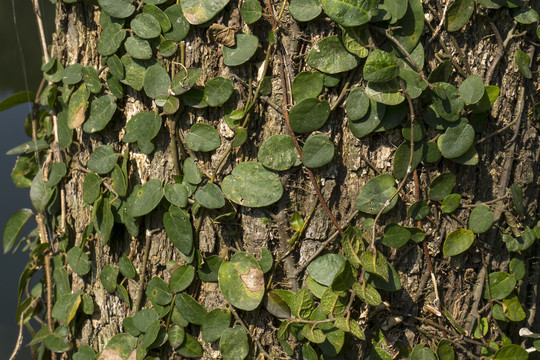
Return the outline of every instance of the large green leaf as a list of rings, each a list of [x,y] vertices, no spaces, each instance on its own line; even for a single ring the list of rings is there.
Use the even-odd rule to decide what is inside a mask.
[[[309,98],[316,98],[321,92],[323,88],[324,84],[324,75],[319,72],[304,71],[299,73],[294,79],[292,85],[292,93],[294,98],[297,103],[304,99]]]
[[[320,100],[316,98],[307,98],[296,104],[290,111],[290,126],[293,131],[299,133],[311,132],[317,130],[325,124],[330,114],[330,104],[325,100]]]
[[[289,11],[293,18],[298,21],[305,22],[312,20],[318,16],[322,11],[320,0],[291,0],[289,6]]]
[[[198,189],[195,193],[195,199],[202,207],[210,209],[219,209],[225,205],[225,200],[222,192],[218,185],[211,183],[209,183]]]
[[[88,133],[92,133],[103,130],[112,118],[117,108],[117,106],[113,96],[108,94],[106,94],[96,99],[91,102],[90,110],[90,114],[88,119],[83,125],[83,130]]]
[[[255,53],[257,49],[259,42],[258,38],[256,36],[248,34],[236,34],[235,37],[235,45],[232,47],[223,46],[223,52],[224,58],[223,63],[228,66],[237,66],[242,64],[248,61]]]
[[[361,189],[355,203],[355,208],[363,212],[370,214],[377,214],[384,206],[396,191],[394,184],[394,180],[392,176],[387,174],[383,174],[375,177],[367,182]],[[397,202],[397,197],[395,195],[383,212],[387,212],[393,208]]]
[[[441,174],[431,181],[429,188],[429,199],[436,201],[440,201],[444,200],[446,196],[450,194],[456,182],[456,178],[454,174],[450,172],[446,172]]]
[[[94,149],[87,163],[88,169],[98,174],[106,174],[113,170],[114,167],[120,154],[116,153],[111,145],[103,145]]]
[[[217,149],[221,144],[221,139],[217,130],[213,127],[207,124],[203,123],[197,123],[192,126],[190,130],[185,136],[186,146],[190,149],[194,151],[208,152]]]
[[[413,349],[408,359],[413,360],[436,360],[436,357],[432,350],[428,347],[426,347],[421,344],[417,344]]]
[[[153,52],[148,40],[141,39],[135,36],[131,36],[125,41],[124,46],[127,53],[136,59],[147,60],[151,59]]]
[[[438,143],[439,149],[444,157],[450,159],[457,158],[466,153],[473,144],[475,134],[474,129],[470,124],[463,122],[456,126],[448,128],[444,134],[439,138]]]
[[[381,121],[385,115],[386,107],[385,105],[374,100],[370,100],[370,108],[368,113],[363,117],[357,121],[352,121],[352,119],[349,119],[349,127],[354,136],[361,138],[369,134],[375,130],[380,124],[381,126]]]
[[[391,32],[393,36],[409,53],[413,51],[418,43],[422,34],[424,27],[424,10],[421,0],[409,0],[409,6],[404,16],[398,21],[394,25],[396,29]],[[397,52],[401,54],[401,50],[392,44],[392,45]]]
[[[168,17],[172,26],[172,29],[164,34],[165,39],[170,40],[177,42],[182,41],[186,37],[188,33],[190,28],[190,24],[186,19],[183,14],[181,5],[179,3],[175,3],[163,11]]]
[[[245,0],[241,8],[241,12],[243,20],[248,24],[251,24],[259,20],[262,15],[262,8],[258,0]]]
[[[468,225],[470,230],[477,234],[485,232],[490,229],[494,219],[494,214],[490,210],[490,208],[486,205],[479,205],[473,209],[469,217]]]
[[[461,229],[457,229],[449,234],[446,238],[443,245],[443,252],[444,256],[454,256],[462,253],[465,251],[473,244],[475,237],[473,232],[469,230]]]
[[[146,95],[151,98],[154,99],[161,96],[167,96],[169,88],[171,84],[171,80],[167,72],[159,62],[147,68],[144,76],[143,85]]]
[[[213,78],[206,82],[205,87],[204,94],[204,98],[207,104],[214,107],[224,104],[229,98],[233,92],[233,84],[231,80],[223,78],[218,76]]]
[[[386,105],[397,105],[403,102],[405,98],[401,91],[401,87],[399,83],[396,79],[385,82],[368,82],[365,89],[365,93],[373,100]]]
[[[489,286],[490,294],[492,299],[501,300],[507,297],[514,289],[517,283],[516,277],[505,272],[494,272],[489,274]],[[484,290],[484,297],[488,300],[488,292],[486,287]]]
[[[307,58],[307,64],[325,73],[334,74],[351,70],[355,68],[358,64],[356,57],[347,51],[337,36],[330,36],[319,41],[310,51]]]
[[[326,286],[330,286],[342,267],[345,261],[344,255],[336,254],[327,254],[316,258],[311,262],[307,268],[309,275],[317,282]]]
[[[130,16],[135,10],[135,8],[132,4],[132,0],[98,0],[98,3],[101,8],[104,11],[112,17],[121,18],[126,18]]]
[[[24,92],[19,92],[7,97],[1,101],[0,102],[0,112],[11,108],[18,105],[28,102],[33,102],[35,99],[35,93],[28,91],[22,91]]]
[[[222,293],[227,300],[234,306],[242,310],[251,311],[258,307],[263,298],[265,289],[264,275],[261,269],[260,265],[254,257],[247,253],[241,252],[234,255],[230,261],[223,262],[219,270],[219,286]]]
[[[477,75],[472,75],[465,79],[459,87],[458,91],[465,104],[469,105],[477,103],[483,96],[485,91],[483,81],[481,77]]]
[[[349,94],[347,99],[345,108],[348,116],[351,121],[357,121],[361,119],[366,115],[369,110],[370,106],[370,99],[360,87],[356,87]]]
[[[195,338],[191,335],[186,333],[185,336],[185,340],[176,351],[185,358],[200,358],[203,354],[203,350],[201,346]]]
[[[495,354],[493,357],[494,360],[525,360],[529,359],[529,355],[527,351],[520,346],[515,344],[510,344],[501,347]]]
[[[223,180],[221,185],[223,193],[231,200],[240,205],[251,207],[262,207],[270,205],[278,201],[281,197],[283,193],[283,187],[277,175],[266,170],[260,163],[254,162],[242,162],[233,169],[231,175],[226,176]]]
[[[99,38],[98,43],[98,51],[100,55],[104,56],[108,56],[114,54],[120,47],[126,35],[126,30],[122,28],[121,24],[114,23],[106,27]]]
[[[378,8],[377,7],[377,0],[322,0],[322,5],[324,10],[328,16],[341,25],[349,27],[354,26],[362,25],[369,22],[373,16],[377,15]]]
[[[433,108],[439,116],[450,122],[455,122],[459,120],[461,111],[463,109],[464,103],[463,99],[459,95],[458,90],[452,85],[442,82],[437,84],[432,90],[433,100]]]
[[[205,318],[207,314],[206,308],[189,295],[185,293],[181,293],[177,295],[175,305],[178,310],[184,319],[193,324],[202,325]]]
[[[206,314],[205,318],[202,325],[202,333],[203,339],[207,342],[213,342],[217,340],[221,337],[225,330],[229,328],[231,320],[231,315],[229,310],[225,308],[225,309],[216,308]]]

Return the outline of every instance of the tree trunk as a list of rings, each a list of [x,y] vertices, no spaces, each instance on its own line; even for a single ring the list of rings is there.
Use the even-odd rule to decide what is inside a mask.
[[[521,234],[526,224],[534,228],[538,219],[538,186],[539,144],[534,109],[538,87],[534,31],[530,26],[513,23],[512,8],[487,10],[479,5],[462,31],[448,32],[445,25],[438,31],[446,1],[422,1],[427,21],[421,40],[425,50],[424,74],[430,74],[445,58],[453,62],[448,82],[457,87],[470,75],[477,74],[489,85],[500,86],[500,93],[482,126],[466,108],[461,114],[474,124],[478,165],[460,165],[445,158],[434,163],[423,162],[407,177],[396,207],[376,220],[377,250],[394,266],[403,287],[395,292],[381,291],[383,303],[374,307],[353,297],[346,311],[365,333],[366,341],[347,333],[340,357],[353,359],[366,358],[384,342],[388,353],[395,356],[400,350],[422,344],[435,350],[439,339],[452,338],[458,358],[477,357],[485,340],[470,335],[477,317],[486,317],[490,325],[484,339],[500,342],[502,333],[518,344],[524,340],[516,334],[520,326],[540,331],[537,313],[538,245],[517,253],[509,253],[501,237],[509,226]],[[138,236],[131,234],[117,218],[106,246],[98,228],[85,233],[91,223],[103,227],[103,203],[112,200],[110,175],[102,175],[102,204],[87,205],[83,198],[88,160],[98,146],[111,145],[121,164],[126,160],[129,191],[120,200],[126,201],[135,186],[158,178],[163,185],[176,183],[175,176],[189,157],[193,157],[204,178],[200,186],[215,181],[219,186],[240,162],[256,161],[260,147],[271,135],[290,134],[285,117],[292,107],[291,84],[298,72],[312,70],[305,57],[319,40],[342,33],[338,25],[323,14],[310,22],[297,22],[281,2],[261,2],[264,17],[248,26],[241,16],[242,1],[233,0],[211,21],[240,33],[257,35],[260,45],[252,60],[240,66],[225,66],[222,45],[213,39],[207,26],[192,26],[173,57],[159,57],[171,78],[185,68],[201,68],[201,74],[195,86],[202,88],[207,81],[218,76],[234,81],[234,93],[224,106],[196,108],[184,104],[175,114],[165,115],[158,135],[152,140],[156,149],[146,155],[135,142],[122,142],[128,122],[137,112],[162,111],[145,93],[126,85],[114,117],[103,131],[87,134],[80,125],[73,130],[73,142],[62,150],[62,159],[68,164],[68,174],[59,185],[65,192],[65,234],[61,230],[61,209],[45,219],[52,233],[53,300],[59,298],[57,268],[67,269],[71,291],[93,301],[94,311],[85,315],[81,304],[68,329],[73,349],[54,356],[69,359],[84,345],[88,345],[104,359],[116,359],[104,348],[113,336],[127,331],[123,319],[134,315],[141,309],[154,308],[146,291],[150,280],[156,276],[168,283],[175,268],[186,263],[166,232],[163,219],[170,207],[165,197],[153,211],[138,218]],[[360,67],[342,74],[337,87],[325,87],[321,98],[336,106],[325,125],[317,131],[327,136],[336,148],[331,164],[311,170],[299,165],[277,173],[285,191],[279,201],[264,207],[248,207],[229,201],[220,209],[202,209],[191,200],[188,206],[197,254],[191,263],[196,269],[214,254],[226,262],[237,252],[245,252],[261,259],[261,249],[268,249],[274,257],[274,268],[264,276],[267,289],[286,289],[295,292],[307,286],[306,265],[318,254],[343,254],[340,235],[327,212],[332,214],[342,230],[355,225],[362,233],[368,250],[372,235],[366,220],[376,217],[356,210],[355,201],[364,185],[379,174],[394,174],[393,163],[397,147],[403,142],[401,126],[357,139],[350,130],[342,90],[367,85]],[[106,85],[110,68],[97,50],[101,33],[100,8],[91,2],[57,3],[56,26],[51,52],[65,66],[77,63],[97,69],[104,88],[101,94],[90,95],[90,100],[111,90]],[[185,291],[209,311],[224,307],[233,311],[232,324],[245,326],[250,334],[250,358],[301,358],[305,341],[288,338],[295,355],[286,355],[277,335],[280,322],[263,304],[253,311],[235,310],[223,295],[217,281],[201,281],[196,271],[195,279]],[[481,297],[487,274],[507,270],[512,257],[524,260],[527,275],[515,290],[528,318],[516,324],[494,320],[487,301]],[[442,252],[446,236],[459,228],[467,228],[472,204],[490,201],[506,195],[513,183],[523,189],[524,214],[517,213],[510,196],[490,205],[495,221],[488,232],[477,235],[475,244],[463,254],[447,257]],[[462,194],[461,206],[452,215],[441,212],[438,201],[429,201],[429,217],[418,222],[406,217],[407,208],[415,201],[429,200],[429,183],[441,173],[454,172],[457,180],[452,192]],[[230,148],[235,135],[225,119],[230,110],[247,108],[267,64],[272,93],[258,98],[250,112],[245,145]],[[185,136],[196,122],[208,124],[217,129],[222,144],[213,152],[190,151]],[[419,227],[426,233],[425,241],[417,244],[412,241],[398,249],[380,244],[385,224]],[[129,303],[120,290],[106,291],[101,271],[108,266],[116,268],[127,255],[138,274],[131,279],[120,273],[118,282],[128,293]],[[67,250],[85,243],[82,249],[90,255],[91,271],[81,276],[68,264]],[[203,359],[221,358],[219,342],[205,342],[199,324],[191,324],[184,329],[203,346]],[[519,49],[531,56],[533,80],[524,79],[513,59]],[[148,349],[148,357],[177,359],[180,354],[167,344]],[[412,100],[416,121],[421,123],[432,96],[424,95]],[[292,247],[290,240],[296,231],[290,222],[296,212],[308,223]],[[389,40],[372,28],[370,46],[379,47]],[[466,332],[463,341],[446,316],[435,313],[447,311]],[[173,305],[160,322],[162,330],[170,326]],[[424,124],[428,140],[442,133]],[[276,21],[276,46],[267,42]],[[360,266],[355,273],[359,283],[364,280],[365,273]],[[304,144],[310,134],[296,133],[299,144]],[[66,323],[53,319],[52,329]],[[327,351],[311,343],[318,354]],[[319,187],[324,204],[315,192]],[[517,218],[518,225],[510,224],[511,218]],[[42,303],[47,303],[46,286]]]

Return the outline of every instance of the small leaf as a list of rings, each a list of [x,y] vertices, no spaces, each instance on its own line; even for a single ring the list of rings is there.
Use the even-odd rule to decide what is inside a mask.
[[[278,171],[284,171],[289,169],[294,166],[300,165],[301,161],[298,152],[295,147],[292,137],[288,135],[283,135],[273,135],[264,142],[260,148],[258,154],[258,159],[261,164],[270,169]]]
[[[442,203],[441,210],[442,212],[447,213],[451,213],[457,209],[459,207],[461,199],[461,195],[459,194],[448,194],[444,199]]]
[[[171,302],[173,297],[169,291],[169,288],[164,280],[156,276],[154,276],[148,283],[146,289],[146,295],[149,300],[154,304],[163,305],[167,305]]]
[[[380,126],[381,126],[381,122],[385,115],[386,107],[384,104],[377,102],[373,100],[370,100],[370,105],[369,112],[362,118],[357,121],[352,121],[352,119],[349,120],[349,127],[354,136],[358,138],[361,138],[371,133]]]
[[[68,340],[69,328],[66,326],[58,326],[52,334],[48,335],[44,340],[44,344],[47,348],[53,352],[60,353],[66,352],[70,350],[74,345]]]
[[[436,352],[439,359],[440,360],[454,360],[455,358],[455,354],[452,346],[450,341],[446,339],[444,339],[439,341]]]
[[[273,315],[279,318],[285,319],[291,317],[291,312],[289,307],[285,301],[276,293],[272,291],[268,291],[264,300],[264,304],[267,310]]]
[[[429,213],[429,207],[426,201],[421,200],[412,204],[407,210],[407,216],[417,221],[423,220]]]
[[[88,120],[83,124],[83,130],[87,133],[94,133],[103,130],[110,121],[116,111],[117,107],[116,103],[113,96],[106,94],[92,101],[91,103]]]
[[[22,91],[24,92],[19,92],[7,97],[0,102],[0,112],[4,111],[21,104],[29,102],[33,102],[35,99],[35,93],[28,91]]]
[[[494,360],[526,360],[530,357],[527,351],[518,345],[511,344],[509,345],[504,345],[497,351],[493,357]]]
[[[527,79],[532,79],[532,74],[531,70],[529,66],[530,62],[530,57],[524,52],[520,50],[516,52],[514,60],[519,69],[523,76]]]
[[[474,241],[474,234],[472,231],[463,229],[457,229],[449,234],[445,240],[443,246],[443,253],[445,257],[454,256],[460,254],[467,250],[471,246]]]
[[[360,260],[365,270],[370,273],[377,275],[386,281],[390,280],[389,279],[389,275],[387,262],[383,255],[379,251],[374,259],[374,254],[370,251],[364,251],[361,255]]]
[[[450,122],[455,122],[459,120],[461,111],[463,109],[464,103],[463,99],[459,96],[459,92],[454,86],[444,82],[440,82],[431,90],[433,97],[433,108],[437,114],[437,115]]]
[[[210,209],[219,209],[225,205],[225,200],[223,194],[221,190],[217,185],[212,183],[208,183],[201,188],[196,191],[195,196],[195,200],[203,207]]]
[[[490,294],[492,299],[501,300],[509,296],[514,289],[517,283],[516,277],[505,272],[494,272],[489,274],[489,286]],[[484,298],[488,299],[488,294],[487,289],[484,289]]]
[[[452,4],[447,11],[447,30],[450,32],[458,31],[466,25],[474,11],[474,0],[455,0]]]
[[[246,62],[253,57],[257,49],[259,42],[258,38],[256,36],[248,34],[236,34],[235,37],[235,45],[232,47],[223,46],[223,57],[224,55],[223,63],[228,66],[238,66]]]
[[[185,135],[185,139],[186,145],[190,150],[196,151],[207,152],[215,150],[221,145],[221,139],[217,130],[213,127],[207,124],[203,123],[195,123],[191,128],[189,132]]]
[[[130,259],[124,254],[119,260],[119,269],[123,276],[129,279],[134,279],[136,275],[136,271]]]
[[[98,174],[106,174],[112,171],[120,155],[117,153],[115,153],[113,147],[109,145],[103,145],[94,149],[89,158],[87,165],[90,170]]]
[[[399,72],[399,67],[396,58],[390,54],[382,50],[376,49],[367,57],[363,71],[364,78],[366,81],[381,82],[389,81],[396,78]]]
[[[182,253],[187,256],[189,256],[193,249],[193,230],[188,213],[172,205],[163,217],[163,222],[167,235],[173,243],[176,248]]]
[[[174,349],[181,345],[183,343],[185,336],[185,332],[182,327],[181,327],[177,325],[173,325],[169,328],[168,333],[168,340],[172,348]]]
[[[399,104],[403,102],[405,98],[401,91],[400,83],[395,79],[385,82],[368,82],[368,83],[365,89],[365,92],[368,97],[373,100],[390,106]]]
[[[342,255],[338,254],[326,254],[316,258],[308,265],[307,270],[310,276],[317,282],[326,286],[330,286],[344,263],[345,259]]]
[[[348,116],[351,121],[357,121],[361,119],[368,113],[370,106],[370,99],[360,87],[356,87],[349,94],[347,99],[345,108]]]
[[[244,0],[241,9],[242,18],[247,24],[251,24],[259,20],[262,15],[262,8],[258,0]]]
[[[520,301],[516,295],[503,299],[504,309],[504,314],[510,321],[517,322],[524,320],[526,318],[526,314],[520,302]],[[510,358],[515,359],[515,356]]]
[[[143,333],[147,332],[150,327],[155,321],[159,319],[159,314],[153,309],[144,309],[135,313],[133,317],[133,324],[137,330]]]
[[[187,206],[188,198],[188,193],[185,185],[181,184],[167,184],[165,187],[165,198],[173,205],[180,208],[184,208]]]
[[[470,124],[463,122],[458,125],[447,129],[443,135],[439,138],[438,143],[439,148],[443,156],[450,159],[458,158],[466,153],[470,149],[473,144],[475,134],[474,129]]]
[[[491,228],[494,218],[494,214],[491,212],[489,207],[485,205],[479,205],[473,209],[469,217],[468,225],[470,230],[476,234],[484,233]]]
[[[292,17],[296,20],[301,22],[305,22],[310,21],[314,19],[322,12],[322,8],[319,0],[291,0],[289,7],[289,11]]]
[[[394,196],[390,202],[389,199],[396,193],[396,189],[394,186],[394,180],[392,176],[387,174],[382,174],[368,181],[361,189],[355,204],[355,208],[363,212],[370,214],[377,214],[384,207],[387,202],[389,202],[383,213],[390,211],[394,207],[397,202],[397,196]]]
[[[144,90],[147,96],[153,99],[155,99],[161,96],[168,96],[168,91],[171,84],[171,80],[167,72],[159,62],[149,67],[148,67],[145,73],[143,83]]]
[[[316,98],[321,92],[323,88],[324,84],[324,75],[319,72],[304,71],[299,73],[294,79],[292,85],[292,93],[294,98],[297,103],[307,98]]]
[[[207,313],[203,322],[202,327],[202,335],[204,340],[209,343],[216,341],[221,337],[225,330],[229,328],[231,321],[231,315],[229,309],[223,309],[217,308]]]
[[[198,185],[202,180],[201,174],[195,162],[195,160],[191,156],[184,161],[183,168],[184,176],[187,181],[191,184]]]
[[[483,81],[481,77],[477,75],[472,75],[465,79],[461,85],[460,85],[458,90],[462,99],[463,99],[465,104],[469,105],[477,103],[483,96],[485,91]]]
[[[259,261],[260,266],[263,273],[267,273],[272,268],[273,264],[273,256],[271,252],[266,248],[261,248],[261,258]]]
[[[83,200],[88,204],[92,204],[96,201],[99,196],[101,192],[101,180],[99,176],[94,173],[89,172],[85,177],[83,185]]]
[[[179,267],[173,272],[169,281],[169,288],[171,292],[177,293],[183,291],[189,287],[193,280],[195,272],[193,267],[188,265],[184,265]]]
[[[429,186],[429,199],[436,201],[442,201],[446,196],[450,194],[455,184],[456,179],[455,175],[449,172],[447,172],[438,176],[432,180]]]
[[[391,35],[409,52],[413,51],[417,45],[420,39],[424,29],[424,9],[421,0],[409,0],[409,5],[404,16],[397,21],[394,26],[396,30],[391,31]],[[396,52],[401,53],[401,51],[397,46],[393,45],[392,46]]]
[[[106,290],[110,293],[114,293],[116,289],[117,283],[117,279],[119,271],[118,268],[108,264],[101,270],[100,275],[100,279],[101,283]]]
[[[303,162],[306,167],[311,168],[318,168],[323,166],[331,162],[333,158],[334,154],[334,150],[335,146],[325,135],[319,134],[310,136],[306,141],[302,149],[303,158]]]
[[[185,293],[181,293],[177,295],[175,305],[178,310],[184,319],[188,321],[193,324],[202,325],[205,318],[207,314],[206,309],[203,305],[199,304],[194,298],[189,295]]]
[[[200,358],[203,354],[203,350],[201,346],[195,338],[189,334],[185,333],[185,340],[176,351],[182,356],[186,358]]]
[[[134,12],[135,8],[132,4],[132,0],[98,0],[99,6],[108,14],[112,17],[121,18],[126,18],[130,16]]]
[[[180,2],[185,17],[191,25],[196,25],[205,23],[210,20],[220,12],[229,2],[229,0],[181,0]]]
[[[215,77],[206,82],[205,87],[204,94],[204,98],[208,105],[213,107],[221,105],[225,103],[229,98],[232,94],[233,90],[233,84],[231,80],[220,77]]]
[[[132,217],[139,217],[149,213],[159,204],[164,194],[164,190],[159,179],[151,179],[141,186],[139,185],[135,186],[127,201],[126,207],[128,215]]]
[[[70,266],[74,272],[81,276],[86,275],[91,269],[91,263],[89,260],[89,256],[85,253],[83,251],[80,247],[74,246],[68,251],[67,256],[67,261]]]
[[[68,127],[71,129],[75,129],[79,127],[84,123],[86,119],[85,115],[88,104],[88,99],[90,94],[85,85],[81,85],[72,95],[69,101],[68,109],[67,113],[68,117]]]
[[[307,58],[307,64],[312,67],[329,74],[334,74],[351,70],[355,68],[358,64],[356,57],[347,51],[341,43],[338,36],[330,36],[319,41],[310,51]]]
[[[218,282],[218,272],[221,265],[223,261],[218,255],[212,255],[204,259],[204,263],[203,263],[198,270],[198,274],[201,280],[205,282]]]
[[[537,12],[533,9],[529,9],[523,9],[516,12],[513,16],[516,21],[522,24],[524,24],[528,25],[539,21],[539,17]]]
[[[341,25],[349,27],[361,25],[369,22],[373,16],[377,16],[377,2],[374,0],[350,1],[328,0],[322,0],[322,5],[325,12],[328,16]]]
[[[289,115],[290,117],[290,125],[292,130],[297,133],[303,133],[315,131],[322,127],[326,122],[330,114],[330,104],[325,100],[320,100],[316,98],[307,98],[297,103],[291,110]]]
[[[122,28],[121,24],[113,23],[111,25],[107,26],[101,34],[98,41],[98,51],[100,55],[105,56],[114,55],[120,47],[126,35],[126,31]]]
[[[172,26],[172,29],[164,34],[165,39],[170,40],[177,42],[182,41],[187,35],[191,26],[184,16],[180,3],[175,3],[163,11],[169,19]]]
[[[390,224],[384,227],[384,235],[381,241],[385,245],[391,247],[398,248],[406,244],[411,237],[411,233],[406,228],[396,224]]]
[[[52,188],[48,187],[43,180],[42,169],[40,169],[36,174],[32,182],[30,190],[30,199],[35,209],[39,212],[44,211],[51,198],[53,194]]]
[[[131,36],[125,41],[124,46],[126,51],[132,58],[137,59],[144,60],[148,60],[152,58],[153,52],[149,42],[145,39],[141,39],[135,36]]]
[[[157,37],[161,32],[161,25],[155,17],[147,13],[139,13],[132,21],[131,19],[130,27],[135,34],[140,37],[144,39],[151,39]]]
[[[436,360],[435,354],[434,354],[432,350],[427,347],[425,347],[421,344],[417,344],[413,349],[409,357],[410,360]]]
[[[421,162],[424,151],[424,147],[419,144],[415,144],[412,160],[409,168],[409,164],[411,149],[411,144],[407,141],[405,141],[399,145],[394,155],[393,168],[394,176],[399,180],[405,178],[406,175],[412,173]]]
[[[245,331],[241,326],[238,325],[233,328],[227,328],[223,333],[220,339],[220,350],[224,360],[241,360],[247,357],[249,353],[249,346],[248,339],[247,335]]]
[[[7,222],[4,229],[3,236],[3,240],[4,254],[10,251],[15,244],[22,230],[30,218],[34,215],[31,209],[21,209],[11,216]]]

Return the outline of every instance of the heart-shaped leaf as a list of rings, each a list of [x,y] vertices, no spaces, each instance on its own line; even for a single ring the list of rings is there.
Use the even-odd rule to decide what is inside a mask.
[[[320,134],[309,136],[302,149],[303,158],[303,162],[306,167],[311,168],[316,168],[321,167],[331,162],[334,155],[334,149],[335,147],[332,141],[329,140],[327,136]]]
[[[217,149],[221,144],[221,139],[217,130],[213,127],[207,124],[203,123],[196,123],[191,127],[190,131],[185,136],[186,146],[190,149],[194,151],[208,152]]]

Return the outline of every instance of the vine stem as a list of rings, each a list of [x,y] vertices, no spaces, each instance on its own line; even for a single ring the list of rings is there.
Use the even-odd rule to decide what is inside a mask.
[[[145,282],[146,272],[149,254],[151,242],[152,235],[152,231],[150,231],[150,222],[149,215],[145,216],[146,239],[145,246],[143,256],[143,260],[141,272],[139,280],[139,286],[136,299],[133,305],[133,313],[139,311],[141,301],[143,295]]]

